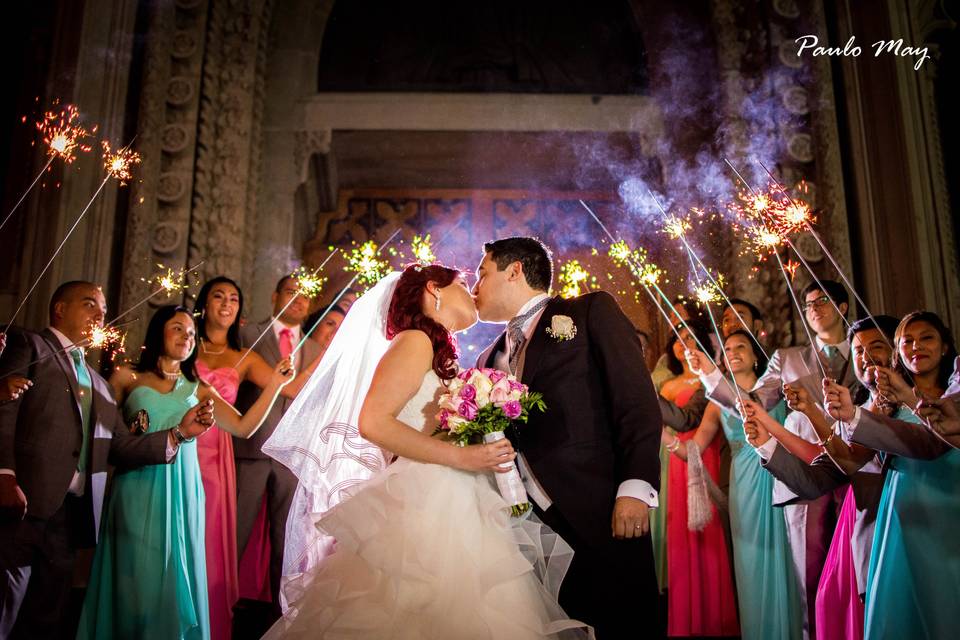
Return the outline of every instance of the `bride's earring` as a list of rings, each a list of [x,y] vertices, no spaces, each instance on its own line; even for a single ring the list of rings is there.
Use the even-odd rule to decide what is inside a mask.
[[[439,294],[436,294],[435,308],[435,312],[440,310],[441,299]]]

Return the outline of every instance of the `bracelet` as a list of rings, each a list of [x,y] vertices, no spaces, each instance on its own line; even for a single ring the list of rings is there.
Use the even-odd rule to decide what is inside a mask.
[[[172,431],[179,445],[180,444],[193,442],[195,438],[186,438],[181,431],[178,425],[172,429]]]
[[[827,447],[836,435],[836,432],[831,432],[827,437],[827,438],[819,442],[818,444],[823,447]]]
[[[670,444],[666,446],[666,450],[671,453],[675,453],[679,449],[681,442],[679,438],[675,438]]]

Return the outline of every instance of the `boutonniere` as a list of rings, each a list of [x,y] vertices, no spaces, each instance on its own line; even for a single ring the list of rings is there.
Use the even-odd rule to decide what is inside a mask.
[[[573,321],[570,317],[563,315],[554,315],[551,319],[551,326],[546,329],[547,334],[558,341],[564,341],[571,340],[577,335],[577,328]]]

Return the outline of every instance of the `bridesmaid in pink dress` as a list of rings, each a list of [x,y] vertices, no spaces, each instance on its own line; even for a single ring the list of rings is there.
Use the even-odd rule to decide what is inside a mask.
[[[668,472],[668,493],[666,538],[668,575],[668,637],[702,636],[719,637],[740,635],[732,571],[722,523],[715,507],[711,505],[714,515],[704,530],[697,532],[688,529],[688,477],[687,462],[677,455],[671,455]],[[684,345],[674,339],[667,345],[673,356],[683,367],[683,373],[664,384],[660,394],[682,408],[700,387],[699,379],[690,372],[683,354]],[[716,483],[719,477],[720,459],[720,440],[716,436],[701,454],[703,466]],[[698,431],[694,430],[674,437],[664,436],[668,450],[683,449]],[[697,345],[686,329],[681,329],[680,334],[687,348],[696,349]],[[698,338],[705,344],[709,344],[709,337],[698,330]]]
[[[239,598],[236,504],[236,471],[231,434],[215,427],[196,442],[202,481],[206,497],[206,528],[205,535],[208,596],[212,640],[231,640],[233,607]],[[246,357],[240,347],[239,327],[243,306],[243,295],[236,282],[221,276],[206,282],[198,294],[194,312],[198,315],[198,354],[196,366],[200,378],[214,387],[224,399],[233,404],[236,400],[239,384],[246,378],[263,388],[268,384],[273,369],[257,354],[251,351]],[[312,371],[303,371],[280,392],[286,397],[294,397]]]

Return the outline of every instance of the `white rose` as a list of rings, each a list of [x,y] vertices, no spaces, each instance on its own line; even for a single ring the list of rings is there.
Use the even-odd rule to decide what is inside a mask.
[[[569,340],[576,336],[577,329],[571,317],[563,315],[556,315],[551,318],[551,325],[548,332],[551,336],[558,340]]]
[[[476,397],[475,401],[478,407],[482,407],[490,403],[490,393],[493,388],[493,385],[488,377],[484,375],[479,375],[473,382],[476,392]]]

